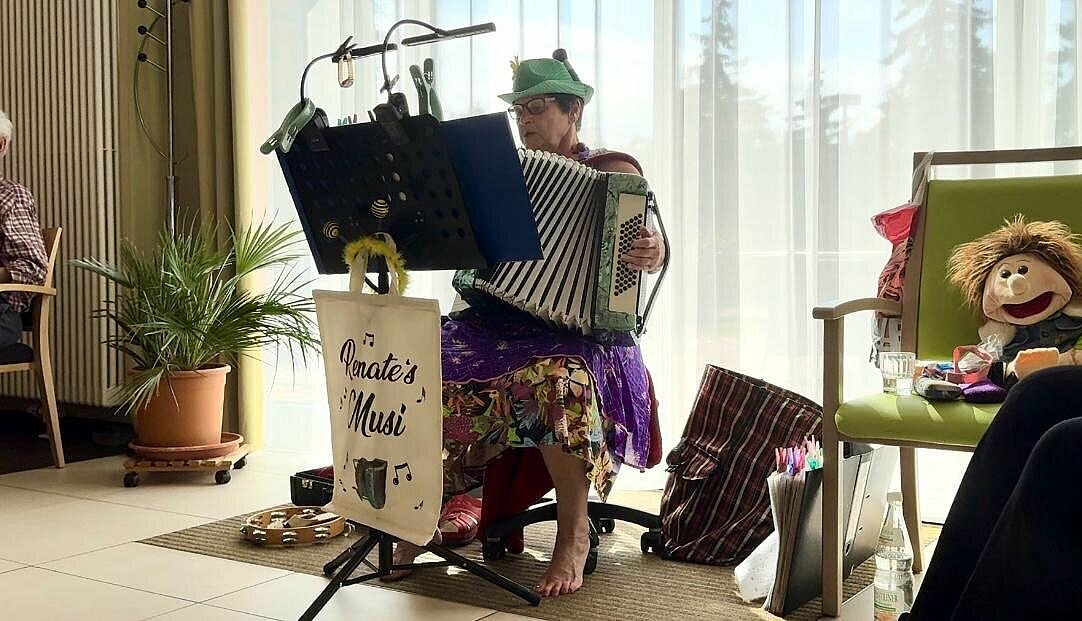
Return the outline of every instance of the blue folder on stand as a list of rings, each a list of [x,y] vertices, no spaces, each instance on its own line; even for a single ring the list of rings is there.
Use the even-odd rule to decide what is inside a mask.
[[[511,135],[506,113],[496,113],[441,122],[441,128],[446,139],[464,202],[469,213],[478,247],[490,264],[509,261],[518,261],[542,258],[542,251],[530,200],[523,178],[518,152]]]

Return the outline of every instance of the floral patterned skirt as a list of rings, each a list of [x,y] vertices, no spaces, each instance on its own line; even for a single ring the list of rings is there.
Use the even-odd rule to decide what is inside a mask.
[[[445,494],[456,495],[481,486],[485,467],[507,449],[555,445],[582,459],[586,465],[586,476],[602,498],[606,498],[615,480],[616,470],[606,442],[610,430],[605,429],[589,372],[581,360],[569,356],[537,359],[527,366],[492,380],[444,384],[443,395],[444,406]]]

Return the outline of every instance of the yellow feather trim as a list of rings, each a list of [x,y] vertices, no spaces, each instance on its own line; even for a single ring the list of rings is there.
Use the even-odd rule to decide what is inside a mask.
[[[384,258],[389,269],[396,271],[399,284],[399,293],[403,295],[409,283],[409,275],[405,268],[405,261],[401,254],[391,247],[389,243],[375,236],[366,236],[348,243],[343,252],[343,259],[347,266],[351,266],[359,254],[366,252],[371,256],[380,256]]]
[[[520,62],[518,57],[516,54],[510,62],[510,64],[512,71],[512,79],[517,78]]]

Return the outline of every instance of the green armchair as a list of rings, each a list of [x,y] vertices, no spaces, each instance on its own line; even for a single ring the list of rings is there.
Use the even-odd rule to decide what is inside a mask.
[[[1060,220],[1082,234],[1082,174],[1036,177],[930,181],[923,207],[914,222],[914,247],[906,272],[905,292],[903,302],[873,298],[830,304],[813,309],[813,317],[823,321],[824,341],[823,445],[824,449],[822,571],[824,616],[838,616],[842,602],[842,520],[839,487],[841,441],[855,441],[900,446],[903,512],[914,549],[914,572],[924,569],[923,548],[921,544],[916,448],[930,448],[972,451],[997,412],[999,405],[976,405],[963,402],[929,402],[917,396],[901,398],[881,393],[843,402],[843,325],[845,316],[862,311],[875,311],[901,318],[903,350],[916,352],[918,359],[951,360],[955,345],[976,343],[979,320],[977,313],[965,307],[960,295],[946,281],[947,260],[954,247],[998,228],[1005,220],[1020,212],[1032,220]],[[931,165],[961,165],[1082,160],[1082,147],[1027,150],[935,153]],[[914,154],[914,166],[922,160],[924,153]]]

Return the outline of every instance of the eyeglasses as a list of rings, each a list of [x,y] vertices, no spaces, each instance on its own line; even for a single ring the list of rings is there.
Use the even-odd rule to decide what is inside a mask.
[[[531,115],[538,115],[543,113],[546,109],[549,101],[555,101],[555,97],[548,96],[546,97],[539,97],[528,100],[525,104],[516,104],[509,107],[507,111],[513,119],[518,120],[524,116],[527,111]]]

